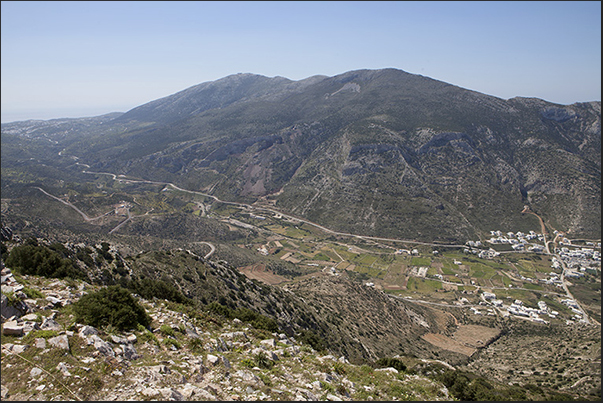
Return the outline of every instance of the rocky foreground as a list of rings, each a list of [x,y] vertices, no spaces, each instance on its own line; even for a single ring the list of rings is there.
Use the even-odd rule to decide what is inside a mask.
[[[453,400],[445,386],[426,377],[390,368],[351,365],[346,358],[318,352],[286,335],[257,329],[237,319],[229,320],[204,312],[196,312],[187,307],[161,300],[138,300],[154,320],[148,328],[141,327],[132,332],[119,332],[109,327],[100,329],[75,322],[70,306],[83,295],[100,288],[85,282],[13,275],[7,267],[2,272],[2,400],[309,400]]]

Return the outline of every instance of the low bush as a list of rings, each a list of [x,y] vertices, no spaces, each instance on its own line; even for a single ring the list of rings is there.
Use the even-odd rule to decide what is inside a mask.
[[[242,321],[250,323],[254,328],[259,329],[266,330],[270,332],[275,332],[279,330],[278,323],[272,318],[265,316],[246,308],[239,308],[233,309],[216,302],[211,302],[207,307],[209,311],[223,316],[230,319],[236,318]]]
[[[86,274],[78,268],[73,265],[72,261],[68,258],[63,257],[60,253],[43,245],[33,244],[33,242],[29,242],[13,248],[5,261],[5,265],[20,274],[35,275],[51,278],[66,278],[68,277],[82,279],[87,279]]]
[[[296,340],[310,346],[315,350],[320,352],[326,350],[326,344],[322,338],[312,331],[307,329],[304,329],[296,336]]]
[[[140,280],[124,280],[121,285],[144,298],[150,300],[154,298],[163,299],[181,304],[192,305],[193,301],[185,296],[175,287],[173,285],[161,280],[157,280],[149,278],[145,278]]]
[[[150,325],[151,319],[144,309],[132,296],[129,291],[119,286],[111,286],[101,289],[97,292],[87,294],[81,297],[73,306],[76,321],[85,324],[96,327],[104,327],[110,325],[120,330],[136,329],[139,324],[145,327]]]

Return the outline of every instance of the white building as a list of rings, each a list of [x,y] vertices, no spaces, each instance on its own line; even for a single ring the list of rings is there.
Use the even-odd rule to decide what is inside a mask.
[[[482,298],[487,301],[490,300],[492,300],[496,298],[496,295],[493,293],[487,292],[483,292],[482,294]]]

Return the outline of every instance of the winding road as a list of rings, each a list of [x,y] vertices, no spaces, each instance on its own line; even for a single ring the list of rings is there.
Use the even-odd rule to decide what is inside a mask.
[[[210,198],[220,203],[244,208],[250,210],[269,212],[282,217],[310,225],[332,235],[347,237],[351,237],[365,240],[380,241],[414,244],[439,247],[464,248],[465,245],[435,243],[379,237],[367,236],[335,231],[310,221],[303,219],[269,208],[255,206],[243,203],[224,201],[215,196],[201,192],[184,189],[172,183],[137,179],[130,179],[123,175],[117,175],[112,173],[98,172],[92,172],[84,170],[82,173],[98,175],[107,175],[112,177],[112,179],[129,183],[148,183],[169,186],[173,189],[187,193],[199,195]],[[76,210],[87,222],[95,220],[105,216],[112,212],[109,212],[103,215],[93,218],[88,217],[85,213],[71,203],[50,194],[39,187],[35,187],[48,196]],[[554,241],[546,241],[546,236],[545,225],[541,217],[537,214],[531,211],[527,207],[521,212],[535,215],[539,219],[547,255],[554,255],[550,252],[549,243]],[[567,268],[560,256],[555,254],[555,255],[562,264],[563,270],[561,277],[562,283],[567,296],[576,302],[568,288],[564,278]],[[133,218],[128,209],[128,217],[109,232],[110,234],[116,231]],[[205,257],[207,260],[215,251],[215,247],[210,243],[202,241],[196,243],[209,245],[210,251]],[[582,313],[586,323],[590,323],[590,319],[587,313],[578,303],[579,309]]]

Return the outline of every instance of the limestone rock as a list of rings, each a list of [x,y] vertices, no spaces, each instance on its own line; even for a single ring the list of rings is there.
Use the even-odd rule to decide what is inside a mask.
[[[106,342],[96,335],[93,335],[89,337],[93,342],[95,348],[104,355],[110,357],[115,357],[115,353],[112,348],[112,346],[110,343]]]
[[[30,377],[35,378],[39,377],[43,372],[40,368],[36,367],[35,367],[31,369],[30,373]]]
[[[54,337],[47,340],[48,344],[52,345],[51,346],[67,350],[69,350],[69,344],[67,335],[61,335]]]
[[[94,327],[85,325],[86,326],[82,326],[79,331],[78,334],[81,338],[86,338],[87,336],[94,335],[98,335],[98,330],[95,328]]]
[[[62,328],[60,324],[53,319],[49,318],[48,318],[39,326],[43,330],[53,330],[57,331],[62,330]]]
[[[24,334],[24,326],[17,323],[17,321],[11,321],[4,323],[4,324],[2,328],[2,334],[6,335],[21,336]]]
[[[276,341],[273,339],[265,339],[267,340],[262,340],[260,341],[260,345],[270,348],[275,348],[276,346]]]
[[[220,358],[216,356],[211,354],[207,354],[207,362],[210,364],[215,366],[216,365],[220,362]]]
[[[132,344],[124,344],[123,346],[122,344],[123,356],[128,360],[134,360],[140,358],[140,356]]]
[[[46,347],[46,339],[42,338],[36,338],[34,343],[34,347],[41,349],[45,349]]]

